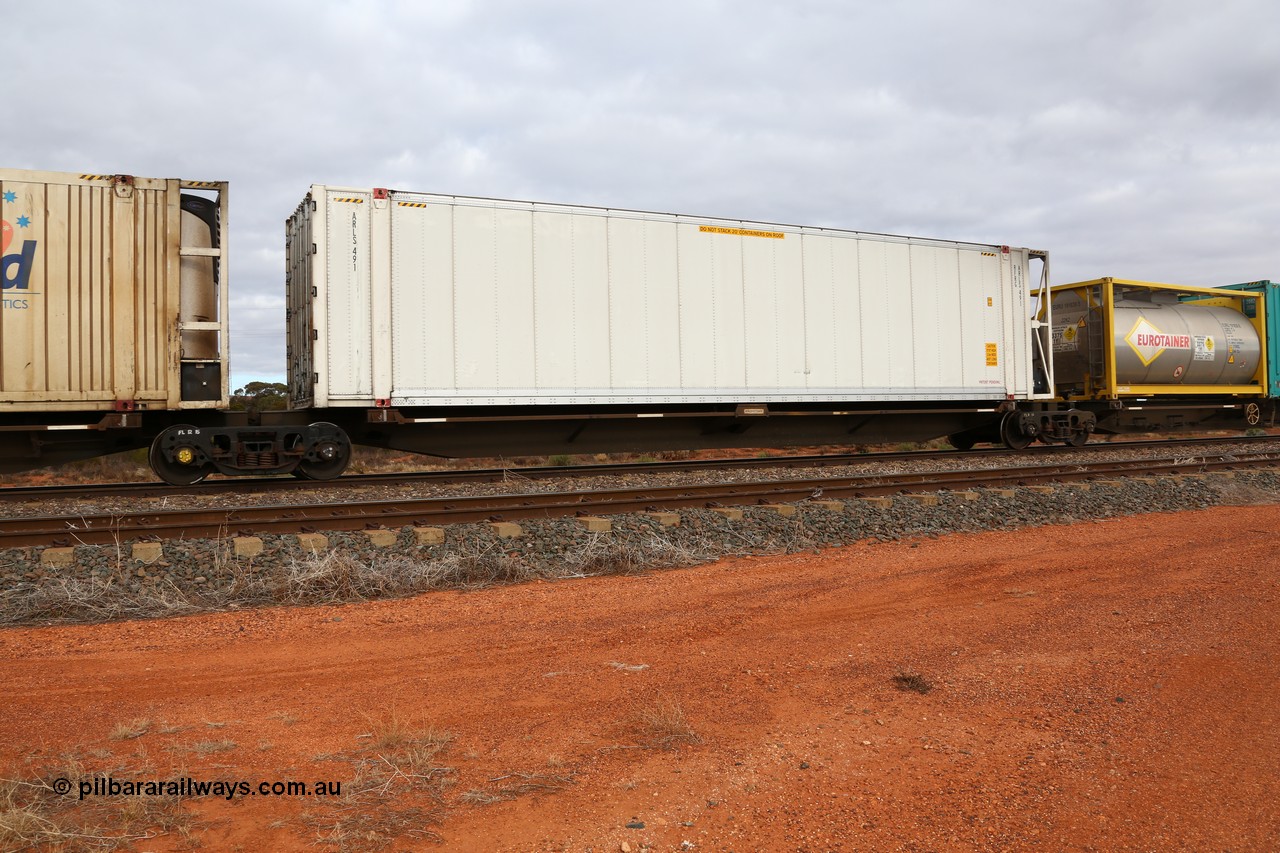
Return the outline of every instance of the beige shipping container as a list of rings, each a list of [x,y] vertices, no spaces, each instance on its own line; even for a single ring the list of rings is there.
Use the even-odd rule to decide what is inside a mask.
[[[227,183],[33,171],[0,170],[0,284],[4,288],[0,320],[0,412],[136,410],[218,408],[227,406]]]

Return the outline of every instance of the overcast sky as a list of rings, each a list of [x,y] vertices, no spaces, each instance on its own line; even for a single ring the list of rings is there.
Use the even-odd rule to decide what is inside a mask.
[[[900,2],[648,0],[644,3],[426,0],[419,2],[49,2],[10,3],[0,16],[5,74],[3,167],[231,181],[232,382],[284,377],[283,222],[314,183],[580,203],[1048,248],[1054,283],[1108,276],[1202,285],[1280,277],[1280,4],[1274,0],[1018,2]]]

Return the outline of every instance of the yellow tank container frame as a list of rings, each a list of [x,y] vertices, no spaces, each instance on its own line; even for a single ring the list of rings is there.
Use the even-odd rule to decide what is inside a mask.
[[[1058,398],[1069,401],[1161,396],[1266,396],[1266,324],[1264,299],[1257,293],[1111,278],[1105,278],[1052,287],[1052,345]]]

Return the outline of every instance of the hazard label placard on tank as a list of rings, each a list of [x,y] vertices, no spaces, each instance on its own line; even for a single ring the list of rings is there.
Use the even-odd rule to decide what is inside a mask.
[[[1074,324],[1069,323],[1063,326],[1054,327],[1052,335],[1052,348],[1054,352],[1076,352],[1079,348],[1079,334]]]
[[[1193,337],[1193,360],[1198,361],[1213,361],[1215,358],[1216,347],[1214,337],[1210,335],[1197,335]]]
[[[1141,317],[1125,338],[1126,342],[1139,358],[1145,366],[1149,365],[1167,349],[1191,349],[1191,336],[1183,334],[1166,334],[1153,325],[1145,317]]]

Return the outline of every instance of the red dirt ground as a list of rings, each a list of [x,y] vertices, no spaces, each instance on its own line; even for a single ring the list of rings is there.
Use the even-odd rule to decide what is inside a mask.
[[[29,777],[71,750],[98,760],[200,779],[339,780],[349,789],[353,766],[317,755],[357,752],[389,714],[449,732],[454,739],[439,761],[455,769],[435,829],[449,850],[739,851],[898,850],[1280,850],[1280,581],[1276,578],[1280,506],[1253,506],[889,544],[861,544],[815,554],[724,560],[704,567],[639,576],[535,584],[356,605],[238,612],[173,620],[0,631],[0,767]],[[317,830],[303,822],[316,801],[249,797],[189,801],[204,850],[317,849]],[[698,740],[658,749],[644,715],[677,704]],[[462,797],[522,781],[521,773],[561,787],[486,805]],[[135,740],[111,740],[114,727],[138,718],[153,720],[150,732]],[[898,689],[893,677],[911,670],[933,683],[927,696]],[[138,849],[182,849],[182,838],[169,832]],[[421,835],[405,835],[388,850],[431,848]],[[190,747],[213,739],[237,746],[204,756]],[[426,795],[403,794],[392,805],[431,805]]]

